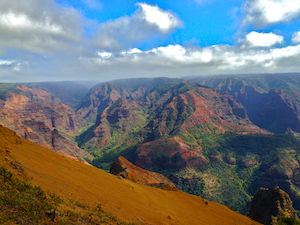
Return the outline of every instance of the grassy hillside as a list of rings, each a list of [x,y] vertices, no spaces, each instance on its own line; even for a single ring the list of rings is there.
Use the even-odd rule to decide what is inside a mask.
[[[54,152],[39,146],[19,137],[12,131],[0,126],[0,166],[4,166],[9,168],[15,176],[21,178],[25,176],[29,182],[53,193],[64,199],[72,199],[77,202],[78,207],[85,205],[94,208],[100,205],[102,209],[113,214],[123,221],[144,224],[223,224],[259,224],[237,213],[222,205],[205,200],[200,197],[189,195],[180,191],[168,191],[138,184],[126,180],[122,180],[113,175],[109,174],[98,169],[66,158]]]
[[[54,193],[46,192],[39,187],[14,177],[12,173],[3,167],[0,167],[0,179],[1,183],[0,188],[0,205],[1,209],[0,214],[0,223],[3,224],[72,224],[108,224],[129,225],[129,223],[122,222],[118,218],[103,210],[100,205],[93,207],[79,202],[71,198],[67,199],[58,196]]]

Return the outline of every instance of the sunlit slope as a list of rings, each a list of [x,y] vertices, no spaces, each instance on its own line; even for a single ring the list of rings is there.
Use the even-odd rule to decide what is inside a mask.
[[[189,195],[180,191],[168,191],[138,184],[124,179],[122,180],[115,176],[98,169],[94,167],[88,166],[64,157],[56,153],[17,136],[14,132],[1,126],[0,129],[0,152],[1,158],[0,163],[5,166],[17,161],[23,166],[28,181],[40,186],[45,189],[55,192],[65,198],[71,198],[92,205],[101,205],[103,209],[110,212],[124,221],[133,222],[144,224],[216,224],[228,224],[232,225],[237,224],[253,225],[258,224],[247,217],[237,213],[222,205],[208,201],[196,196]],[[13,170],[15,174],[18,170]],[[10,154],[9,158],[6,153]]]

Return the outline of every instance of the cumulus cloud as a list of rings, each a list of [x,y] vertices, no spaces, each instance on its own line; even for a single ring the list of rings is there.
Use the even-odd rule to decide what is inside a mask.
[[[22,63],[20,62],[19,62],[12,60],[1,60],[0,58],[0,72],[4,72],[2,73],[9,72],[18,72],[20,71],[22,67]]]
[[[1,32],[0,39],[0,56],[4,57],[7,50],[14,49],[40,55],[49,56],[57,54],[67,54],[72,55],[75,53],[80,54],[84,51],[88,52],[95,47],[107,50],[120,49],[132,46],[137,42],[141,42],[153,38],[159,38],[172,32],[182,24],[179,18],[173,12],[161,9],[156,5],[151,5],[144,3],[137,3],[138,9],[131,15],[122,17],[102,23],[93,22],[85,18],[75,9],[71,7],[64,7],[58,4],[53,0],[30,0],[22,1],[0,0],[0,28]],[[96,0],[82,0],[88,7],[95,8],[101,7],[101,2]],[[86,37],[85,27],[90,28],[91,38]]]
[[[22,1],[0,0],[0,77],[2,81],[82,80],[108,80],[125,77],[158,76],[181,76],[210,74],[296,71],[300,71],[300,32],[294,32],[292,41],[295,45],[284,47],[280,46],[284,41],[283,36],[272,33],[260,33],[253,31],[240,40],[239,45],[216,45],[204,47],[192,46],[198,40],[191,40],[190,44],[173,44],[142,50],[136,47],[145,41],[163,37],[171,33],[183,24],[177,15],[172,12],[160,8],[156,5],[151,5],[144,3],[137,3],[137,9],[133,14],[125,16],[99,24],[95,21],[89,21],[73,8],[59,6],[54,0],[30,0]],[[265,25],[291,20],[298,15],[298,1],[293,5],[293,9],[287,14],[287,8],[292,0],[281,1],[269,0],[247,0],[245,7],[246,16],[244,22]],[[91,7],[99,7],[97,0],[81,0]],[[89,28],[97,28],[95,32],[90,29],[90,37],[86,37],[84,29],[87,24],[92,24]],[[271,12],[278,14],[273,19]],[[277,12],[279,6],[282,12]]]
[[[270,24],[276,24],[282,22],[287,22],[291,20],[300,16],[300,0],[247,0],[244,6],[244,10],[246,14],[244,19],[243,24],[253,24],[259,27],[266,26]]]
[[[169,11],[164,10],[155,5],[151,5],[144,3],[137,3],[138,8],[137,11],[130,16],[126,16],[100,24],[99,30],[94,36],[96,47],[103,48],[109,50],[115,49],[119,49],[125,46],[130,45],[135,42],[138,42],[150,37],[165,35],[173,32],[176,28],[180,27],[182,23],[180,19],[173,13]]]
[[[170,45],[158,47],[143,51],[136,48],[130,48],[126,50],[115,51],[107,51],[101,50],[95,51],[94,56],[87,56],[75,57],[67,60],[38,58],[39,60],[30,61],[28,66],[25,66],[19,71],[12,69],[17,65],[18,61],[12,62],[9,60],[2,60],[0,67],[1,80],[3,80],[4,74],[10,74],[10,79],[12,80],[19,76],[18,81],[29,81],[33,79],[46,80],[100,80],[102,81],[128,77],[150,77],[161,76],[178,77],[194,75],[200,75],[238,73],[256,73],[296,71],[300,71],[300,44],[297,45],[284,47],[256,48],[242,48],[238,46],[222,45],[217,45],[205,47],[186,47],[179,45]],[[55,68],[54,72],[51,68]]]
[[[158,30],[162,33],[168,33],[173,30],[177,27],[180,26],[181,22],[174,14],[168,11],[166,11],[156,6],[149,5],[145,3],[138,3],[142,10],[138,13],[138,19],[141,19],[146,21],[150,24],[156,26]]]
[[[270,47],[274,45],[283,43],[284,39],[283,36],[279,35],[277,35],[271,32],[269,33],[260,33],[253,31],[246,35],[245,39],[241,39],[240,42],[243,42],[243,46],[241,47],[250,47],[248,48],[257,47]]]
[[[116,76],[122,71],[123,76],[133,75],[154,76],[177,76],[194,75],[232,73],[279,72],[287,69],[294,69],[299,70],[300,45],[277,48],[266,48],[262,49],[250,48],[241,48],[236,46],[222,45],[218,45],[201,48],[202,47],[184,47],[180,45],[167,45],[169,46],[155,48],[145,51],[129,49],[121,52],[106,52],[100,56],[98,54],[94,57],[81,59],[81,62],[86,65],[85,67],[91,70],[100,70],[104,74],[109,74],[110,79],[121,78]],[[102,57],[108,55],[110,57]]]
[[[297,33],[296,31],[293,35],[292,40],[293,43],[300,43],[300,31],[299,31]]]
[[[59,6],[52,0],[45,0],[43,1],[37,0],[15,1],[7,0],[0,0],[0,28],[1,32],[0,39],[0,50],[12,48],[39,54],[50,54],[59,51],[59,52],[66,51],[71,47],[73,43],[81,40],[81,35],[83,31],[83,27],[81,15],[74,8],[63,8]]]

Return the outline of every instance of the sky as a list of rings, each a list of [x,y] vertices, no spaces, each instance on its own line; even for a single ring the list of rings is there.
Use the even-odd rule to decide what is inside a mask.
[[[159,1],[113,0],[0,0],[0,82],[63,81],[67,80],[84,81],[92,80],[101,81],[124,78],[145,77],[180,77],[209,75],[300,72],[300,0],[179,0],[175,1],[169,0]]]

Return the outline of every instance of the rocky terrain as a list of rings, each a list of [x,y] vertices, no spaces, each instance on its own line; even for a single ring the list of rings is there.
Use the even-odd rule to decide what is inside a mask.
[[[62,104],[58,98],[51,94],[40,89],[30,88],[21,85],[15,87],[15,91],[19,93],[7,92],[5,100],[0,100],[0,123],[16,131],[19,135],[36,143],[65,155],[76,160],[84,161],[84,158],[91,156],[87,152],[81,149],[74,144],[74,142],[63,136],[76,135],[81,127],[86,126],[86,122],[77,115],[69,106]]]
[[[278,221],[282,221],[287,218],[296,219],[294,220],[299,220],[299,219],[293,207],[292,202],[289,195],[285,192],[277,187],[272,187],[270,188],[260,188],[255,194],[250,206],[249,217],[265,225],[277,225]]]
[[[175,190],[176,187],[174,183],[164,176],[158,173],[148,171],[134,165],[126,159],[124,157],[120,156],[116,161],[114,161],[110,169],[110,173],[115,175],[119,177],[121,179],[127,179],[137,183],[150,186],[168,190]]]
[[[95,158],[92,163],[98,167],[109,170],[111,163],[121,155],[127,158],[135,164],[145,169],[162,173],[174,182],[180,189],[193,194],[204,196],[209,199],[222,203],[245,213],[244,208],[259,186],[279,185],[293,197],[298,210],[297,180],[298,156],[298,138],[291,136],[277,136],[269,132],[296,134],[296,118],[292,115],[297,111],[296,90],[295,86],[290,90],[273,88],[284,87],[283,83],[291,80],[286,79],[276,85],[269,83],[271,79],[263,78],[253,78],[245,81],[239,78],[218,78],[201,84],[210,85],[221,90],[214,89],[185,80],[162,80],[157,84],[149,82],[137,85],[138,80],[126,80],[98,85],[90,91],[90,96],[97,96],[101,93],[107,94],[109,101],[105,98],[88,98],[96,101],[88,106],[98,113],[98,106],[103,105],[96,118],[96,123],[76,139],[80,146],[90,152]],[[272,106],[278,106],[278,115],[273,113]],[[265,126],[255,119],[256,117],[268,125]],[[282,118],[282,114],[290,116]],[[288,114],[290,107],[294,108]],[[265,79],[265,83],[258,80]],[[119,96],[114,99],[110,96]]]
[[[114,103],[121,97],[128,97],[129,95],[125,89],[121,87],[108,83],[102,85],[93,87],[88,94],[89,97],[81,103],[78,110],[77,111],[81,116],[83,118],[87,120],[88,121],[95,122],[96,119],[98,114],[102,112],[108,107],[110,106]]]
[[[149,171],[161,173],[174,183],[178,189],[225,205],[245,214],[247,205],[259,187],[278,186],[290,195],[296,210],[300,210],[300,186],[299,182],[300,142],[298,137],[300,81],[297,75],[289,74],[276,75],[204,77],[189,79],[151,78],[127,79],[97,84],[88,91],[80,85],[66,82],[54,83],[41,83],[18,85],[0,84],[0,123],[14,130],[20,135],[50,149],[77,160],[87,159],[89,163],[104,170],[109,171],[112,163],[121,155],[136,165]]]
[[[299,123],[300,119],[299,114],[299,110],[300,78],[299,74],[266,74],[264,75],[235,76],[213,77],[201,77],[193,79],[196,82],[224,91],[226,91],[231,95],[238,99],[245,108],[251,121],[255,124],[274,133],[284,133],[288,131],[300,132]]]
[[[125,156],[135,164],[145,169],[162,173],[179,185],[181,189],[193,194],[203,194],[203,187],[207,184],[204,182],[210,183],[210,179],[205,179],[198,171],[191,177],[186,173],[191,169],[197,170],[213,163],[225,162],[229,165],[235,164],[237,157],[221,152],[211,152],[210,148],[214,148],[219,145],[217,140],[205,140],[209,138],[218,138],[229,133],[244,134],[268,135],[271,133],[254,125],[249,119],[245,108],[233,97],[227,93],[185,81],[183,82],[168,82],[157,85],[150,89],[140,87],[136,89],[125,88],[119,84],[103,84],[96,88],[94,97],[104,90],[110,90],[118,99],[106,104],[107,98],[102,102],[99,97],[96,103],[89,104],[89,108],[98,111],[98,107],[103,104],[107,107],[101,110],[96,119],[96,123],[76,139],[80,147],[85,149],[96,157],[92,164],[108,171],[111,164],[121,155]],[[260,163],[255,157],[244,160],[238,159],[239,165],[250,168]],[[208,189],[207,197],[211,198],[215,193]],[[242,198],[246,198],[244,205],[249,198],[246,193]],[[141,88],[145,91],[140,93]],[[121,97],[125,92],[125,96]],[[142,93],[142,96],[137,94]]]
[[[130,134],[135,133],[143,139],[154,140],[175,135],[197,124],[202,126],[207,132],[216,131],[221,133],[230,130],[239,132],[260,133],[268,133],[250,122],[244,107],[231,96],[206,87],[201,87],[191,83],[166,83],[168,84],[159,85],[154,88],[147,94],[143,100],[136,101],[132,100],[128,93],[122,88],[111,89],[112,92],[103,100],[97,99],[93,104],[89,104],[89,111],[85,115],[100,111],[96,120],[96,124],[78,139],[79,145],[81,146],[95,149],[105,145],[111,146],[123,144],[126,139],[130,138]],[[95,90],[95,95],[99,95],[99,91],[107,90],[110,84],[104,84]],[[87,108],[83,106],[77,112],[84,112]],[[118,138],[113,136],[118,134]],[[119,95],[117,89],[121,92]],[[120,96],[125,93],[125,96]]]

